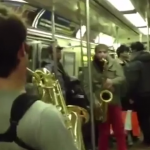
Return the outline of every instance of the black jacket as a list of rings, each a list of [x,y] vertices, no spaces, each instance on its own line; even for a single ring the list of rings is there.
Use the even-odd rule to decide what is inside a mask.
[[[150,53],[142,51],[138,53],[135,58],[131,60],[125,68],[125,74],[128,85],[128,93],[131,98],[134,99],[137,97],[139,97],[150,96]]]

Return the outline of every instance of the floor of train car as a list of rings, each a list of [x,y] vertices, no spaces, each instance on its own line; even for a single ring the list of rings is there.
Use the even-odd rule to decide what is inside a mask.
[[[146,147],[136,146],[132,146],[134,147],[130,147],[126,150],[150,150],[150,147]],[[114,148],[110,148],[109,150],[117,150],[117,148],[115,146]]]
[[[135,146],[129,147],[128,146],[127,150],[150,150],[150,147],[145,147],[137,145],[133,145]],[[112,147],[114,148],[109,148],[109,150],[117,150],[117,147],[115,146]],[[98,150],[98,149],[97,148],[97,150]]]
[[[139,143],[141,142],[139,142],[130,147],[129,145],[127,150],[150,150],[150,146],[148,147],[143,146]],[[111,150],[116,150],[117,149],[116,144],[117,143],[114,143],[112,148],[108,148]]]
[[[150,147],[145,147],[140,145],[139,147],[139,144],[135,144],[134,146],[126,148],[128,149],[126,150],[150,150]],[[117,150],[117,148],[115,144],[114,145],[111,149],[110,147],[109,150]],[[88,149],[86,150],[90,150],[92,149]],[[99,148],[95,149],[98,150],[98,149]]]
[[[143,146],[139,143],[141,143],[141,138],[140,141],[139,140],[136,144],[135,142],[133,146],[129,146],[128,145],[127,150],[150,150],[150,146],[148,147]],[[113,142],[110,147],[109,150],[117,150],[116,142]],[[86,150],[90,150],[92,149],[88,149]],[[98,149],[99,148],[95,149],[98,150]],[[112,145],[113,143],[113,147]]]
[[[148,147],[143,146],[139,143],[141,142],[139,142],[137,143],[132,146],[128,146],[128,149],[126,150],[150,150],[150,146]],[[112,150],[116,150],[117,148],[116,147],[116,143],[114,143],[112,148],[109,149]]]
[[[135,146],[131,147],[130,147],[126,150],[150,150],[150,147],[145,147],[147,148],[143,147],[139,146],[141,147]],[[109,150],[117,150],[117,148],[115,146],[114,148],[110,148]],[[96,150],[98,150],[97,148]]]

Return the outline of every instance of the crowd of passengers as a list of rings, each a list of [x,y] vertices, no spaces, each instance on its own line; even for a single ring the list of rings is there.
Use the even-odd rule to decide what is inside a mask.
[[[57,72],[56,76],[59,81],[65,99],[67,104],[78,105],[85,108],[89,111],[89,106],[90,100],[94,105],[94,110],[100,111],[101,107],[99,100],[99,93],[102,89],[107,89],[113,93],[113,100],[108,104],[107,119],[104,123],[96,122],[96,144],[99,150],[108,150],[110,134],[110,126],[116,140],[117,150],[127,150],[127,140],[129,145],[135,142],[139,142],[138,146],[150,147],[150,67],[150,54],[147,49],[141,42],[135,42],[129,47],[125,45],[121,45],[117,50],[118,59],[114,59],[109,56],[109,47],[104,44],[100,44],[95,47],[95,54],[91,63],[93,99],[89,100],[90,89],[89,91],[88,68],[83,68],[80,73],[80,81],[70,77],[64,69],[62,64],[60,63],[62,47],[56,45],[57,63]],[[40,100],[40,96],[35,87],[31,84],[26,84],[26,77],[28,62],[28,56],[29,50],[26,42],[27,36],[27,26],[22,18],[23,17],[2,5],[0,7],[0,73],[0,122],[0,149],[5,150],[77,150],[73,139],[64,122],[64,118],[57,108],[51,104],[47,104]],[[125,132],[125,126],[123,121],[122,112],[131,110],[136,112],[140,128],[143,135],[143,142],[139,140],[139,137],[135,137],[133,133],[129,130],[127,135]],[[53,50],[51,44],[47,49],[49,52],[49,59],[41,64],[51,72],[55,72],[54,69]],[[84,142],[87,149],[91,148],[91,140],[90,123],[83,126],[83,130]],[[104,63],[103,59],[107,59],[107,64]],[[105,70],[105,80],[102,79]],[[130,51],[130,58],[128,54]]]
[[[108,146],[112,145],[115,136],[116,143],[117,141],[118,150],[126,150],[127,145],[132,146],[136,144],[139,146],[150,146],[150,130],[149,126],[150,124],[149,120],[150,116],[150,100],[149,102],[150,94],[149,78],[150,72],[149,66],[150,64],[150,55],[142,43],[136,42],[131,44],[131,46],[122,45],[116,50],[117,58],[110,57],[108,53],[109,49],[107,45],[100,44],[95,47],[95,54],[91,63],[92,69],[92,76],[93,92],[97,97],[97,98],[93,99],[94,105],[94,109],[100,109],[100,105],[98,99],[98,95],[101,89],[102,80],[102,76],[104,69],[104,62],[100,60],[104,58],[108,60],[107,69],[107,78],[105,83],[103,86],[107,89],[113,92],[113,98],[112,102],[108,105],[108,120],[104,123],[99,123],[95,121],[96,137],[96,144],[100,150],[107,150]],[[57,76],[61,85],[67,104],[71,104],[78,105],[87,109],[89,105],[89,100],[88,98],[90,93],[89,88],[89,83],[87,74],[88,74],[88,68],[80,68],[79,77],[80,82],[77,80],[72,80],[66,72],[60,62],[61,56],[61,52],[64,47],[56,46],[57,54],[57,61],[59,74]],[[138,131],[140,126],[140,131],[136,134],[133,133],[133,127],[125,127],[126,123],[130,120],[125,118],[127,118],[129,112],[136,112],[135,120],[137,122],[135,127]],[[54,64],[53,58],[53,54],[52,45],[47,48],[50,54],[50,59],[45,62],[43,67],[47,68],[49,71],[53,72]],[[89,132],[90,124],[88,124],[83,126],[83,131],[85,143],[87,147],[91,147],[91,136]],[[113,136],[110,135],[110,125],[113,131]],[[141,134],[143,134],[143,141],[140,140]],[[122,112],[127,112],[124,118]],[[76,91],[72,93],[70,89]],[[84,94],[84,97],[79,96]],[[131,118],[131,125],[133,123]],[[122,120],[129,120],[128,121],[124,121]],[[131,117],[132,113],[130,113]],[[126,133],[124,132],[126,129]]]

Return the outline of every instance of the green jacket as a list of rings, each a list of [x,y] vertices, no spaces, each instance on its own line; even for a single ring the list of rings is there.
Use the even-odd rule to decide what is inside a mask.
[[[113,99],[111,103],[112,104],[116,104],[120,105],[122,103],[120,102],[121,96],[121,86],[122,84],[125,80],[124,73],[121,65],[114,59],[109,58],[107,69],[107,72],[105,74],[107,79],[108,78],[113,80],[114,93],[113,91]],[[95,65],[94,62],[91,62],[92,79],[93,98],[94,99],[93,102],[99,99],[99,94],[102,89],[102,76],[103,78],[102,72],[99,71]],[[89,87],[88,72],[88,68],[84,73],[84,79],[83,83],[85,91],[88,97],[89,97],[89,92],[90,94]]]

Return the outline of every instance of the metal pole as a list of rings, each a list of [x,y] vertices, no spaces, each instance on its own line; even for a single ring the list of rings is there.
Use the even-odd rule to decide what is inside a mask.
[[[57,77],[57,59],[56,46],[55,33],[55,8],[53,3],[52,10],[52,14],[51,18],[52,26],[52,38],[54,42],[53,42],[52,46],[53,50],[53,54],[54,66],[54,72]]]
[[[118,35],[119,31],[119,30],[118,26],[115,26],[116,34],[116,42],[118,47],[119,42],[118,38],[119,39],[118,37],[119,33]]]
[[[143,35],[141,34],[139,34],[139,41],[142,42]]]
[[[82,28],[82,22],[81,13],[80,0],[78,3],[78,10],[79,14],[78,12],[80,24],[80,39],[81,53],[81,66],[83,67],[84,66],[83,57],[83,43],[82,32],[81,28],[82,30],[81,26]]]
[[[145,15],[146,16],[147,30],[147,49],[149,52],[150,48],[149,37],[149,32],[150,34],[149,29],[149,0],[147,0],[147,7]]]
[[[146,11],[146,16],[147,28],[147,49],[148,51],[150,47],[149,40],[149,26],[148,17],[148,13]]]
[[[90,99],[90,105],[91,121],[91,132],[92,146],[92,150],[95,150],[95,133],[94,118],[94,114],[93,110],[94,112],[93,107],[94,107],[93,102],[93,97],[92,82],[91,67],[91,56],[90,41],[90,14],[89,16],[90,8],[89,6],[90,4],[89,0],[86,0],[85,10],[86,12],[86,31],[87,29],[86,33],[87,47],[88,64],[88,73],[89,77],[88,75],[89,83]]]
[[[80,37],[81,35],[80,39],[81,53],[81,66],[84,67],[83,58],[83,43],[82,32],[81,28],[82,30],[81,26],[82,28],[82,20],[80,20]]]

